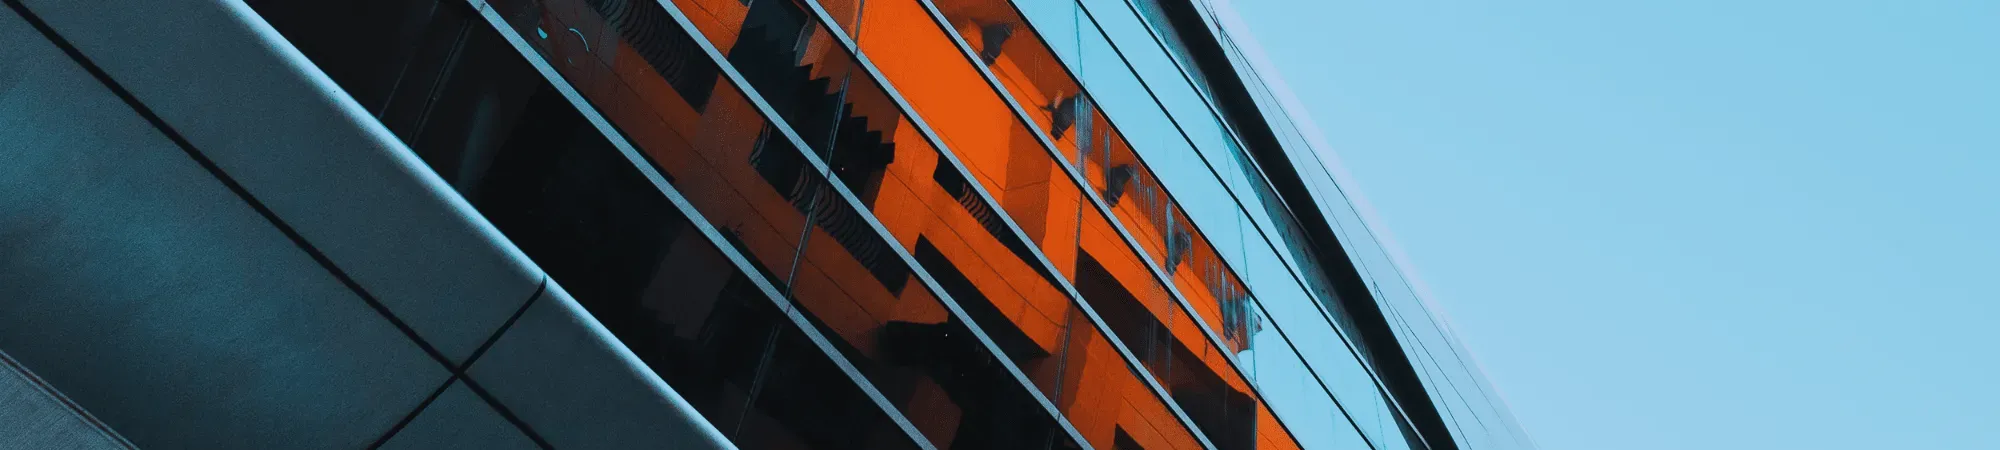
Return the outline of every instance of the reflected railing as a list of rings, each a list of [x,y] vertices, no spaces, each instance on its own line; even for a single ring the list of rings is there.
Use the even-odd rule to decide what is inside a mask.
[[[513,46],[511,29],[490,26],[486,8],[460,3],[382,1],[368,20],[399,21],[418,28],[412,47],[454,50],[345,56],[303,43],[347,42],[348,35],[274,19],[273,24],[347,90],[375,81],[406,86],[392,92],[353,90],[355,102],[375,106],[384,127],[454,185],[461,195],[639,360],[673,386],[693,410],[739,448],[928,448],[901,415],[879,401],[880,395],[838,355],[824,350],[824,336],[786,309],[765,278],[744,271],[698,213],[681,208],[676,190],[658,185],[633,161],[615,134],[595,126],[588,106],[570,102],[561,79],[547,79],[537,70],[546,62]],[[319,7],[294,3],[257,5],[264,17],[305,17]],[[424,99],[422,111],[390,108],[397,99]],[[372,73],[355,68],[404,68]]]
[[[976,56],[959,59],[979,61],[1018,103],[1042,106],[1021,111],[1046,128],[1033,127],[1080,171],[1099,196],[1152,261],[1170,273],[1178,290],[1205,322],[1221,324],[1220,340],[1237,353],[1248,353],[1251,337],[1269,323],[1268,314],[1253,305],[1243,285],[1201,233],[1193,230],[1185,212],[1168,197],[1146,165],[1140,163],[1123,137],[1094,107],[1044,44],[1006,2],[957,0],[936,2],[945,18],[966,41],[978,40]],[[950,77],[950,71],[933,67],[913,67],[905,74],[898,74],[897,61],[940,61],[950,56],[883,56],[912,52],[917,45],[905,40],[877,49],[866,37],[881,24],[864,11],[861,47],[947,141],[953,141],[952,122],[931,113],[943,104],[947,114],[967,116],[966,96],[979,96],[974,87],[937,90],[961,92],[957,97],[945,92],[925,99],[923,87]],[[1388,416],[1383,400],[1359,362],[1342,352],[1355,389],[1347,389],[1349,396],[1370,400],[1369,412],[1374,422],[1368,428],[1374,435],[1395,434],[1382,440],[1401,440],[1392,418],[1386,427],[1380,422]],[[1280,339],[1279,355],[1256,355],[1258,366],[1244,366],[1246,374],[1255,374],[1262,366],[1277,365],[1271,372],[1292,372],[1314,377],[1290,344]],[[890,31],[908,39],[920,25],[890,25]],[[1331,395],[1321,387],[1319,406],[1332,407]],[[1333,336],[1327,342],[1344,351],[1344,342]],[[885,8],[881,2],[869,2],[868,8]],[[1007,118],[987,117],[986,121],[1010,122]],[[847,5],[828,6],[828,10],[844,10]],[[954,152],[967,152],[954,142]],[[1006,45],[1026,39],[1031,43]],[[954,128],[973,129],[973,124]]]
[[[1200,445],[1173,420],[1174,414],[1121,364],[1119,348],[1067,301],[1054,282],[1056,274],[1028,262],[1037,260],[1009,228],[1022,227],[1042,249],[1076,257],[1078,192],[1043,191],[1041,199],[1019,195],[1000,203],[1037,201],[1040,215],[1000,214],[976,192],[991,183],[989,174],[974,172],[970,179],[924,139],[887,93],[869,77],[845,76],[838,78],[839,94],[860,106],[868,121],[898,123],[887,161],[894,161],[875,175],[858,174],[842,178],[915,255],[918,261],[1007,351],[1093,445],[1115,446],[1119,437],[1176,448]],[[691,16],[705,16],[693,21],[718,48],[728,48],[733,61],[743,44],[775,22],[806,36],[797,47],[811,53],[799,61],[841,60],[843,68],[855,64],[844,47],[832,52],[816,42],[831,32],[815,22],[798,25],[806,5],[779,1],[753,2],[749,7],[735,7],[735,2],[676,1]],[[790,88],[776,81],[758,87],[759,92],[789,92]],[[1025,178],[1037,175],[1019,170],[1005,175]],[[835,160],[850,152],[835,144]],[[1040,153],[1039,147],[1021,147],[1019,151]],[[1128,343],[1138,342],[1127,333],[1118,336]],[[880,20],[873,16],[856,16],[855,20]],[[1001,208],[1012,214],[1022,210],[1018,208]],[[1054,245],[1068,241],[1070,248]]]
[[[955,312],[940,283],[910,265],[924,263],[909,254],[927,240],[904,240],[905,234],[885,232],[857,198],[899,198],[885,176],[900,162],[916,162],[922,149],[892,138],[910,127],[891,120],[860,120],[880,104],[844,94],[850,68],[823,51],[828,43],[793,29],[783,15],[762,15],[730,25],[744,31],[722,46],[699,41],[680,26],[675,13],[652,1],[587,0],[493,2],[495,12],[651,161],[664,178],[715,226],[719,234],[789,301],[788,310],[800,313],[936,447],[1026,448],[1078,446],[1042,397],[1019,381],[1021,370],[1008,362],[1013,355],[977,329],[979,316],[967,309]],[[924,235],[965,247],[1006,248],[995,240],[975,241],[944,231]],[[758,101],[739,89],[737,78],[753,86],[792,83]],[[727,59],[738,73],[716,65],[716,59]],[[766,111],[786,122],[768,121]]]
[[[850,20],[832,20],[863,24],[857,35],[860,47],[972,172],[995,192],[1003,209],[1022,223],[1022,227],[1054,261],[1070,257],[1063,242],[1052,243],[1045,237],[1065,231],[1058,215],[1052,221],[1043,205],[1102,201],[1105,193],[1124,201],[1116,214],[1129,224],[1160,215],[1143,212],[1162,209],[1167,197],[1127,148],[1105,151],[1091,138],[1057,140],[1055,148],[1083,163],[1114,167],[1099,172],[1097,190],[1077,199],[1056,179],[1071,174],[1067,164],[1052,159],[1030,127],[1015,118],[999,95],[983,84],[975,68],[936,64],[951,59],[953,41],[932,22],[919,2],[870,2]],[[1205,338],[1199,320],[1177,319],[1193,311],[1181,310],[1151,264],[1216,254],[1205,241],[1192,239],[1184,216],[1145,221],[1156,225],[1132,233],[1158,237],[1147,246],[1130,240],[1097,208],[1076,218],[1082,252],[1073,261],[1082,268],[1094,264],[1119,268],[1099,277],[1115,279],[1127,288],[1118,295],[1093,295],[1089,281],[1072,276],[1078,288],[1130,348],[1177,397],[1215,391],[1213,385],[1228,386],[1262,415],[1270,414],[1221,348]],[[1206,286],[1200,282],[1226,278],[1227,271],[1179,271],[1174,280],[1182,293],[1195,292],[1247,303],[1240,283],[1232,279]],[[1261,428],[1224,425],[1225,419],[1195,419],[1214,440],[1219,431],[1252,428],[1262,433],[1243,433],[1239,441],[1292,441],[1274,419]],[[1253,324],[1269,321],[1261,312],[1238,304],[1225,313],[1223,301],[1193,302],[1213,306],[1197,313],[1216,323]],[[1053,130],[1106,123],[1101,117],[1081,124],[1061,116],[1088,107],[1087,99],[1072,97],[1051,101],[1043,111]],[[1117,307],[1123,297],[1140,299],[1132,316],[1153,319],[1121,325]],[[1189,416],[1247,417],[1218,408],[1190,409]],[[841,3],[825,7],[831,17],[844,17],[855,5]],[[1243,349],[1250,333],[1237,332],[1232,348]],[[1006,36],[1006,30],[986,28],[986,36]],[[981,60],[999,60],[1003,56],[988,52]],[[912,76],[899,76],[898,68],[907,68]],[[1038,228],[1045,219],[1057,227]],[[1094,132],[1080,131],[1077,136],[1098,136]],[[1183,408],[1203,400],[1182,401]],[[1148,326],[1163,331],[1147,334]],[[872,39],[877,30],[888,30]]]

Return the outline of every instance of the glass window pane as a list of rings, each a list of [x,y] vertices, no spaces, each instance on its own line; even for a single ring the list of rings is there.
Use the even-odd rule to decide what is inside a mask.
[[[467,191],[474,206],[567,290],[633,352],[686,398],[701,414],[742,448],[916,448],[915,444],[856,383],[804,337],[767,294],[716,249],[625,156],[591,126],[550,86],[543,84],[506,110],[518,113],[494,152],[453,162],[475,163],[489,167]],[[533,73],[516,54],[507,54],[506,63],[486,66],[494,70]],[[810,383],[810,389],[796,388],[798,380]]]

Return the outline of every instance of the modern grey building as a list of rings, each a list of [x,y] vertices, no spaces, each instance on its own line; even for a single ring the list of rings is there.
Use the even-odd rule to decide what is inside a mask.
[[[1223,0],[0,0],[0,298],[0,448],[376,448],[1529,449],[1533,446],[1466,354],[1405,279],[1336,182]]]

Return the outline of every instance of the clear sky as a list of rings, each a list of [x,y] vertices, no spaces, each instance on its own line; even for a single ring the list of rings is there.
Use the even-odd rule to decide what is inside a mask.
[[[2000,449],[2000,200],[2000,0],[1757,1],[1447,0],[1237,0],[1233,2],[1408,260],[1543,450],[1658,449]]]

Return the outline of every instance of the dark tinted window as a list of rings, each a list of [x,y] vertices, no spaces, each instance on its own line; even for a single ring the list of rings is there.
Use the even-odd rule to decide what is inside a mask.
[[[482,20],[459,2],[369,0],[361,2],[260,2],[254,7],[468,198],[474,206],[739,447],[757,449],[916,448],[915,444],[774,300],[689,222],[651,181]],[[395,38],[361,34],[376,31],[359,24],[388,26]],[[303,18],[314,17],[349,20],[336,27]]]

